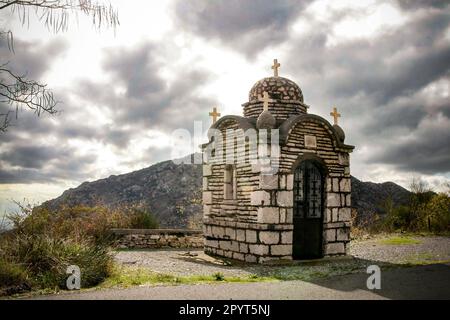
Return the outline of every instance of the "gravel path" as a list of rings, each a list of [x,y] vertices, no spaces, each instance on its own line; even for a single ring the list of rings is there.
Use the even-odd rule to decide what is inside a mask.
[[[246,264],[235,261],[230,261],[213,258],[204,254],[202,250],[192,250],[188,252],[184,249],[180,250],[144,250],[122,251],[117,252],[116,259],[121,265],[147,268],[156,272],[181,276],[198,275],[209,275],[219,272],[226,276],[246,276],[254,274],[265,276],[277,275],[287,279],[292,273],[292,276],[306,273],[305,277],[312,273],[322,273],[331,275],[338,274],[344,274],[349,270],[361,270],[368,265],[378,262],[393,264],[402,264],[406,263],[419,264],[450,260],[450,237],[411,237],[421,242],[417,244],[397,245],[387,245],[379,242],[384,238],[378,238],[360,241],[352,241],[350,249],[350,253],[353,257],[329,260],[325,259],[314,262],[302,262],[294,261],[284,265],[262,265]],[[297,267],[302,264],[302,268]]]
[[[400,264],[407,263],[421,263],[444,261],[450,260],[450,237],[428,236],[413,236],[408,238],[418,241],[418,244],[409,244],[399,245],[383,244],[381,241],[390,237],[378,237],[373,239],[361,241],[351,241],[350,253],[356,258]]]

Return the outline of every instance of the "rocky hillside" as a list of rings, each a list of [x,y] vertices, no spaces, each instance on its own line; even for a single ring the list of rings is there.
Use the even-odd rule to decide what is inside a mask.
[[[352,205],[358,212],[358,220],[363,219],[376,213],[382,213],[381,206],[389,197],[392,199],[394,205],[406,204],[409,200],[410,192],[406,189],[392,182],[377,183],[361,181],[354,177],[353,176],[351,181],[352,185]]]
[[[46,202],[50,207],[55,208],[64,205],[85,205],[89,206],[102,205],[113,207],[124,205],[143,205],[156,215],[162,227],[199,227],[201,219],[202,206],[201,201],[202,170],[200,165],[181,164],[177,165],[171,161],[165,161],[137,171],[120,175],[114,175],[107,178],[91,182],[85,182],[76,188],[65,191],[60,197]],[[352,204],[358,211],[358,216],[367,216],[379,211],[380,204],[390,195],[395,204],[406,203],[410,192],[392,182],[379,183],[364,182],[352,177]]]
[[[148,208],[156,216],[162,227],[199,227],[192,224],[201,221],[202,208],[201,201],[202,170],[201,165],[190,165],[184,164],[176,165],[173,161],[168,160],[137,171],[120,175],[113,175],[107,178],[91,182],[86,182],[75,188],[67,190],[58,198],[48,201],[43,204],[55,208],[64,205],[84,205],[88,206],[103,205],[110,207],[137,205]]]

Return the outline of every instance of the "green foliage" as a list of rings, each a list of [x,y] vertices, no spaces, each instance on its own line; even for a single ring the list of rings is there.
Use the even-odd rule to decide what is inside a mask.
[[[213,276],[216,282],[217,281],[224,281],[225,279],[224,275],[222,273],[218,272],[213,275]]]
[[[102,287],[126,287],[140,285],[165,284],[173,285],[184,284],[213,283],[218,281],[229,282],[252,282],[275,281],[275,277],[267,277],[255,275],[254,274],[246,276],[225,277],[222,273],[218,272],[211,275],[201,275],[181,276],[158,273],[145,268],[127,267],[120,267],[116,266],[113,271],[110,277],[101,284]]]
[[[0,288],[3,287],[5,288],[22,286],[28,288],[30,285],[27,273],[21,264],[14,263],[4,258],[0,260]]]
[[[395,236],[397,237],[392,237],[385,239],[383,239],[379,241],[381,244],[390,245],[405,245],[420,244],[420,241],[409,237],[405,237]]]
[[[156,229],[159,227],[159,223],[156,218],[151,212],[141,209],[134,209],[131,214],[131,218],[130,225],[131,228],[142,229]]]
[[[41,234],[31,235],[25,234],[21,234],[2,241],[2,250],[0,258],[0,264],[9,268],[3,268],[4,273],[1,277],[16,279],[15,284],[18,285],[26,279],[33,287],[38,288],[64,289],[67,276],[66,271],[68,266],[73,265],[79,266],[81,271],[81,283],[82,287],[89,287],[97,284],[108,276],[113,260],[106,247],[96,245],[86,240],[75,240],[70,238],[62,239],[55,239],[50,236]],[[2,281],[0,286],[6,283]]]
[[[108,248],[110,238],[109,229],[113,227],[124,227],[129,226],[131,217],[122,211],[114,211],[101,207],[92,208],[80,206],[68,208],[62,208],[54,212],[46,207],[33,208],[27,206],[22,208],[22,212],[8,216],[14,229],[0,236],[0,289],[10,286],[14,286],[18,288],[47,289],[57,290],[65,288],[68,275],[66,274],[67,266],[76,265],[81,269],[81,287],[91,287],[101,282],[109,275],[113,260]]]
[[[386,231],[390,232],[395,231],[424,232],[436,232],[440,233],[450,231],[450,198],[448,193],[433,193],[422,180],[413,179],[410,188],[412,192],[409,200],[406,205],[394,206],[391,197],[385,200],[381,207],[385,214],[384,218],[371,225],[369,231]]]

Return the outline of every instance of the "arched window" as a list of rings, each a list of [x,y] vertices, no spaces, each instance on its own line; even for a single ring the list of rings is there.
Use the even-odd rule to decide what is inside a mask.
[[[236,186],[237,182],[236,175],[236,169],[234,165],[226,165],[224,175],[224,199],[229,200],[236,199]]]

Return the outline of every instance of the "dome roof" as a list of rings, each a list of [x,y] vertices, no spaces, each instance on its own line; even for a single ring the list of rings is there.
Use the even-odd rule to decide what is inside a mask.
[[[333,127],[335,130],[341,142],[344,142],[345,138],[345,134],[343,130],[339,125],[335,124],[334,126],[333,124]]]
[[[276,120],[273,116],[269,111],[263,111],[257,119],[256,125],[258,129],[272,129],[274,128],[276,124]]]
[[[259,97],[262,96],[264,91],[268,92],[270,98],[282,100],[299,101],[303,103],[303,96],[302,92],[300,88],[297,84],[290,80],[286,78],[280,77],[267,77],[256,82],[252,88],[249,93],[249,102],[258,101]]]

